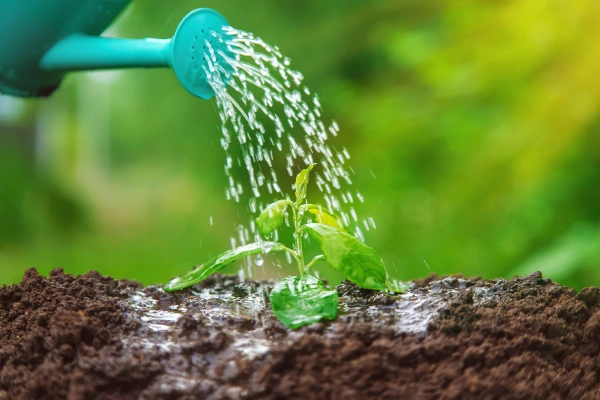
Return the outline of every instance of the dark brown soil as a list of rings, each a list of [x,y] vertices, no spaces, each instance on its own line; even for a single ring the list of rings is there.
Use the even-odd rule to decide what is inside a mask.
[[[214,276],[192,290],[170,295],[155,286],[144,289],[135,282],[113,280],[94,272],[75,278],[56,269],[48,279],[29,269],[20,284],[0,287],[0,399],[333,399],[600,399],[600,311],[600,290],[590,287],[578,293],[544,279],[538,273],[522,278],[489,281],[431,277],[415,284],[412,290],[398,298],[358,288],[347,282],[339,286],[341,314],[336,320],[291,331],[282,326],[271,314],[267,294],[273,282],[238,282],[236,277]]]

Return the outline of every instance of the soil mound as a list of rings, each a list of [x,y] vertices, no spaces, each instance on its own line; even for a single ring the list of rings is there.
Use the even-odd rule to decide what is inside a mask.
[[[600,347],[600,291],[593,287],[578,293],[545,279],[538,273],[508,281],[431,277],[415,284],[411,290],[397,297],[361,289],[346,281],[338,287],[341,314],[335,321],[316,324],[291,332],[272,316],[267,295],[274,282],[239,282],[236,277],[216,275],[191,289],[170,295],[158,287],[143,288],[135,282],[117,281],[93,272],[75,278],[56,269],[48,279],[29,269],[20,284],[0,287],[0,399],[451,399],[600,399],[599,361]]]

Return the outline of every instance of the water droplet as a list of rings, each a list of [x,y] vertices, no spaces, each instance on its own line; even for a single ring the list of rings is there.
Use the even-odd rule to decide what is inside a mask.
[[[264,260],[262,256],[261,255],[257,255],[254,260],[255,264],[258,266],[262,266],[264,262]]]
[[[272,242],[264,242],[262,246],[263,250],[265,253],[269,253],[273,248],[273,246]]]
[[[364,242],[365,240],[364,235],[361,230],[360,227],[356,226],[355,231],[355,235],[360,241]]]
[[[367,221],[368,220],[364,220],[362,221],[366,231],[369,231],[370,229],[370,227]]]

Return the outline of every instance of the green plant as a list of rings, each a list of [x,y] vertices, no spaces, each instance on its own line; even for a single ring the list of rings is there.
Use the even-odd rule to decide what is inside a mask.
[[[312,164],[297,175],[295,186],[296,202],[286,199],[277,201],[267,206],[256,219],[257,229],[266,237],[270,237],[272,233],[283,225],[285,212],[291,208],[294,233],[294,249],[277,242],[267,241],[245,245],[225,252],[184,275],[172,280],[163,287],[168,292],[183,289],[201,281],[222,268],[246,256],[279,252],[289,253],[297,262],[301,277],[289,277],[276,284],[269,295],[275,316],[288,327],[293,328],[319,321],[321,318],[332,319],[336,316],[338,301],[337,291],[326,288],[320,280],[307,274],[318,261],[325,261],[333,268],[339,271],[349,280],[362,288],[395,292],[405,291],[405,285],[388,277],[384,265],[376,251],[345,231],[341,220],[329,210],[319,205],[305,203],[310,172],[316,164]],[[304,259],[303,242],[304,237],[312,238],[319,246],[322,252],[306,264]],[[316,222],[309,221],[309,217],[314,218]]]

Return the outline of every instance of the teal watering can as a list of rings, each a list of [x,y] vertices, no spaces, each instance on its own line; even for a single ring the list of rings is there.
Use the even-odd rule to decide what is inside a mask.
[[[112,22],[128,4],[132,0],[0,0],[0,93],[24,97],[46,97],[56,90],[66,73],[76,71],[143,67],[147,68],[168,67],[172,68],[183,87],[192,94],[203,99],[210,99],[214,94],[202,67],[208,42],[218,56],[216,61],[229,71],[230,67],[220,54],[231,56],[225,41],[216,39],[212,32],[223,34],[222,29],[229,25],[223,16],[211,9],[197,9],[188,14],[181,22],[172,39],[131,39],[109,38],[99,36]]]

